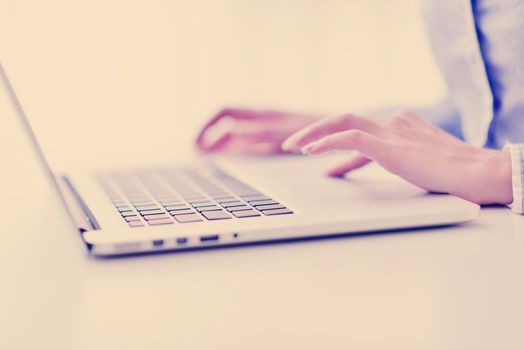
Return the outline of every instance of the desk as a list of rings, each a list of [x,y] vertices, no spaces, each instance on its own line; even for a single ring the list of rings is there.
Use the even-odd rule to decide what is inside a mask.
[[[524,339],[524,218],[497,207],[483,209],[478,220],[462,226],[436,229],[217,250],[116,259],[94,259],[88,256],[42,176],[19,129],[14,126],[0,140],[2,167],[0,211],[3,215],[0,239],[0,349],[17,349],[229,349],[461,349],[523,349]]]

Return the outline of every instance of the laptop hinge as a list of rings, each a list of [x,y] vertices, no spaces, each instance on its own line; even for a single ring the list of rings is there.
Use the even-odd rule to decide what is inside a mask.
[[[67,176],[57,177],[56,179],[63,199],[73,221],[81,233],[88,231],[100,229],[99,225],[92,213],[80,196]]]

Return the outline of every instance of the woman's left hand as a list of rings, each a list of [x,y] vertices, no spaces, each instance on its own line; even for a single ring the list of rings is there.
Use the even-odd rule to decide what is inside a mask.
[[[433,192],[449,193],[479,204],[508,204],[512,202],[511,163],[509,152],[486,149],[470,146],[412,113],[400,112],[390,116],[381,118],[373,118],[350,115],[326,118],[310,125],[290,136],[282,145],[283,150],[314,155],[335,151],[353,151],[357,152],[347,162],[334,169],[330,170],[328,174],[332,176],[341,176],[374,160],[389,171],[418,186]]]

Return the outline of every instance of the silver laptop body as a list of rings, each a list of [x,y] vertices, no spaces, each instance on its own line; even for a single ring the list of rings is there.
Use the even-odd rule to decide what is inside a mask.
[[[430,194],[374,166],[356,172],[347,179],[332,179],[324,175],[325,164],[333,162],[333,157],[310,158],[298,156],[284,156],[264,158],[212,158],[200,157],[192,163],[139,168],[98,170],[79,173],[75,171],[56,174],[48,163],[4,69],[0,63],[2,90],[25,129],[45,172],[67,209],[90,253],[96,256],[107,256],[166,251],[179,251],[253,243],[420,227],[458,224],[478,217],[479,206],[449,195]]]

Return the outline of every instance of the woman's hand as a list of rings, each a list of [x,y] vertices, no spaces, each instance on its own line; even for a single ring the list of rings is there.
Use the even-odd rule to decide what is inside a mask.
[[[196,145],[202,152],[218,152],[238,154],[273,154],[282,152],[281,145],[284,140],[294,132],[319,119],[319,117],[286,112],[231,108],[226,108],[217,113],[203,128],[197,138]]]
[[[299,131],[287,139],[282,146],[283,150],[315,155],[335,151],[353,151],[357,152],[347,162],[328,172],[332,176],[341,176],[350,171],[363,166],[374,160],[389,171],[416,185],[433,192],[449,193],[479,204],[508,204],[512,202],[511,163],[509,152],[478,148],[466,144],[411,113],[400,112],[390,116],[381,118],[370,118],[351,115],[346,115],[323,119]]]

